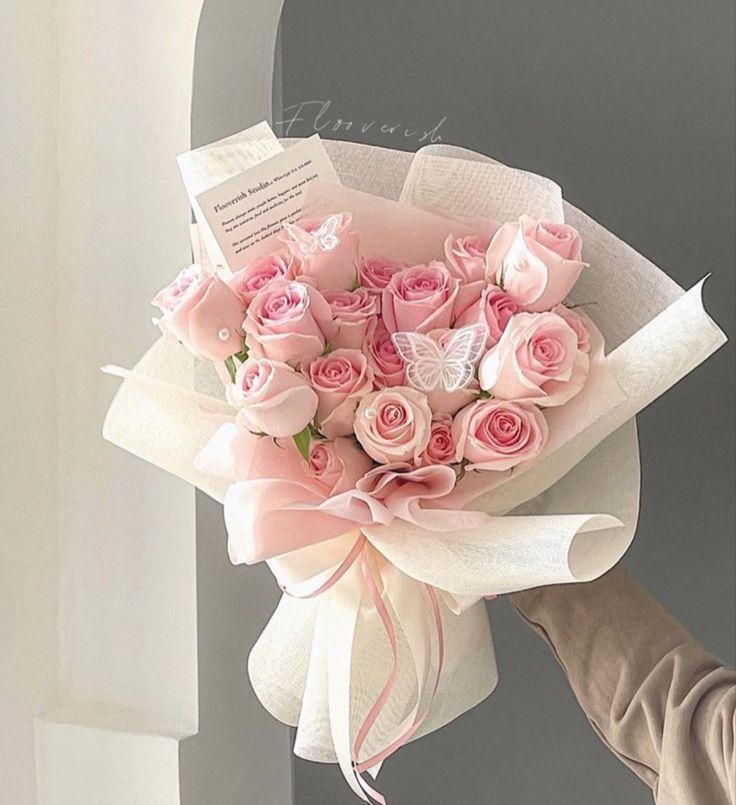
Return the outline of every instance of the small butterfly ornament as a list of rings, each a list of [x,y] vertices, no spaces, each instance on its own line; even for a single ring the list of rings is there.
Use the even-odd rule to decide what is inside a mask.
[[[399,354],[406,364],[406,379],[413,387],[424,392],[430,392],[441,386],[446,391],[453,392],[467,387],[474,375],[475,366],[484,351],[488,334],[488,329],[485,324],[474,324],[451,332],[441,345],[427,335],[413,332],[397,332],[391,336]]]
[[[335,214],[327,217],[316,231],[309,232],[294,224],[287,224],[283,227],[289,236],[299,247],[303,255],[312,255],[320,251],[326,252],[335,250],[341,241],[337,234],[342,226],[344,219],[344,214]]]

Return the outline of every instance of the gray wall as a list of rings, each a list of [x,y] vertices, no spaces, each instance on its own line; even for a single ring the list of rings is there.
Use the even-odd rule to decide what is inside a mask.
[[[706,293],[708,308],[731,337],[734,333],[734,8],[731,0],[567,1],[395,0],[293,0],[284,6],[276,78],[274,119],[293,116],[293,105],[312,100],[332,101],[326,119],[354,120],[354,126],[331,136],[414,150],[423,130],[446,118],[439,131],[445,141],[486,152],[508,163],[549,175],[564,185],[566,196],[659,264],[686,288],[713,271]],[[562,805],[648,803],[652,795],[597,741],[550,653],[501,600],[489,605],[501,677],[499,688],[488,701],[442,730],[407,747],[386,764],[379,780],[390,801],[399,805],[450,802],[454,805]],[[638,536],[625,561],[631,570],[712,652],[734,663],[734,350],[730,344],[639,417],[643,473],[642,515]],[[252,49],[247,5],[233,0],[207,0],[198,44],[193,129],[195,144],[215,139],[261,119],[246,102],[243,49]],[[242,660],[259,627],[228,617],[227,585],[268,585],[257,569],[222,568],[206,594],[220,597],[223,635],[235,622],[237,631],[227,638],[245,643],[220,655],[200,647],[200,663],[229,663],[228,678],[242,672]],[[294,760],[295,805],[348,805],[354,801],[335,768]],[[227,564],[221,513],[203,500],[199,502],[199,539],[220,547],[205,558],[213,566]],[[229,803],[271,803],[255,780],[244,781],[222,763],[217,774],[232,774]],[[312,134],[317,106],[311,105],[289,132],[293,137]],[[202,680],[202,702],[222,700],[215,672]],[[381,123],[401,122],[419,131],[413,138],[379,132]],[[210,788],[201,776],[198,796],[184,800],[199,805]],[[363,137],[358,124],[377,121]],[[238,745],[248,747],[246,721]],[[232,712],[227,728],[239,732]]]

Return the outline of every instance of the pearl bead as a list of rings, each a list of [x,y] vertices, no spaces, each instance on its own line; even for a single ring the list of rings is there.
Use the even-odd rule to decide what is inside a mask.
[[[376,418],[377,414],[377,410],[376,409],[371,407],[372,408],[367,408],[364,412],[364,417],[367,419],[372,419]]]
[[[222,342],[227,341],[230,337],[230,330],[227,328],[221,328],[218,333],[218,337]]]
[[[528,267],[528,262],[524,259],[519,259],[516,263],[514,267],[517,271],[521,272],[525,271]]]

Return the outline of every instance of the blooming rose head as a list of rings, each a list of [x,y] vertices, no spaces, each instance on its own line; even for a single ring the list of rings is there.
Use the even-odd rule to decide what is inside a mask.
[[[319,428],[328,438],[352,434],[355,410],[361,398],[373,390],[373,373],[364,354],[359,351],[350,349],[338,349],[302,365],[302,371],[317,394],[319,401],[317,416]]]
[[[295,258],[287,252],[278,252],[256,258],[242,269],[236,272],[227,282],[228,286],[237,294],[247,307],[258,292],[274,280],[279,279],[294,279]]]
[[[263,359],[247,359],[237,370],[234,384],[227,387],[227,394],[229,402],[240,409],[238,416],[250,431],[278,438],[292,436],[302,431],[312,420],[317,409],[318,401],[317,395],[302,376],[285,363]]]
[[[426,333],[433,329],[450,327],[454,304],[458,292],[459,281],[453,277],[443,262],[434,261],[424,265],[416,265],[402,270],[393,275],[382,296],[382,316],[388,330],[393,333],[403,331]]]
[[[569,225],[537,220],[523,215],[519,221],[504,224],[493,237],[486,258],[486,276],[507,293],[526,310],[536,312],[549,310],[565,299],[577,281],[585,265],[581,260],[582,242],[578,232]]]
[[[339,328],[338,333],[333,342],[336,347],[342,347],[352,349],[362,349],[365,337],[369,324],[379,311],[376,298],[363,288],[359,288],[353,291],[344,290],[332,291],[325,291],[324,296],[330,306],[332,313]]]
[[[355,435],[367,454],[382,465],[396,462],[416,462],[429,443],[432,413],[424,395],[411,387],[395,387],[368,394],[361,401],[356,412],[354,426]]]
[[[359,272],[359,277],[360,285],[370,292],[376,294],[380,294],[387,286],[392,276],[407,266],[402,263],[384,258],[374,258],[372,259],[364,259],[361,264]]]
[[[578,348],[581,352],[590,353],[591,349],[591,343],[590,334],[584,318],[580,313],[561,304],[555,307],[552,312],[560,316],[571,326],[578,336]]]
[[[419,458],[420,465],[435,464],[450,464],[457,461],[455,455],[456,451],[452,427],[452,418],[448,416],[443,416],[432,422],[429,441],[426,448]]]
[[[496,286],[490,285],[484,289],[478,301],[473,304],[459,315],[455,323],[456,328],[462,327],[477,323],[485,323],[488,328],[487,346],[492,346],[498,341],[512,316],[519,312],[521,308],[511,297]]]
[[[470,235],[458,238],[449,235],[444,244],[446,263],[453,276],[466,284],[485,280],[485,259],[490,239],[481,235]]]
[[[579,348],[578,332],[561,316],[551,312],[539,313],[519,313],[512,317],[496,346],[491,349],[480,362],[479,375],[481,387],[498,399],[533,402],[541,406],[558,406],[564,404],[582,389],[589,371],[589,356]]]
[[[370,366],[373,370],[375,383],[378,387],[399,386],[405,383],[405,372],[404,363],[398,352],[389,332],[382,320],[379,318],[371,322],[366,335],[365,349],[367,353]]]
[[[303,283],[281,279],[273,281],[256,294],[248,309],[244,325],[249,347],[254,355],[297,365],[321,354],[327,342],[336,336],[337,330],[329,305],[319,291]]]
[[[547,423],[541,411],[533,404],[490,400],[479,400],[465,408],[456,417],[453,424],[453,434],[456,446],[455,460],[466,459],[469,469],[502,471],[536,458],[545,446],[548,434]]]
[[[368,472],[373,466],[373,462],[355,443],[353,439],[343,438],[338,438],[333,441],[319,440],[312,442],[308,465],[308,470],[311,477],[321,485],[328,496],[336,495],[355,487],[356,482]]]
[[[193,352],[211,360],[224,360],[242,350],[243,336],[242,321],[246,306],[226,284],[216,277],[205,274],[199,265],[193,265],[181,271],[172,283],[158,293],[151,302],[161,310],[163,315],[157,322],[162,332],[169,332]]]
[[[339,213],[321,218],[313,218],[303,219],[282,233],[281,238],[298,262],[297,277],[322,291],[330,289],[350,289],[356,284],[359,262],[359,238],[356,232],[351,231],[352,216],[348,213]]]

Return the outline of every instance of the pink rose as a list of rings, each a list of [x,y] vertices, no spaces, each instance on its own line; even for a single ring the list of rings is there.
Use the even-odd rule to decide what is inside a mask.
[[[317,394],[319,401],[317,416],[320,431],[329,438],[352,434],[355,410],[361,398],[373,390],[373,373],[364,354],[356,350],[346,349],[337,349],[302,366],[302,371]]]
[[[378,313],[377,299],[362,287],[353,291],[341,290],[324,292],[324,296],[330,306],[332,313],[339,328],[338,333],[334,340],[334,346],[352,349],[362,349],[367,329],[371,321]]]
[[[568,308],[561,304],[555,307],[552,311],[563,318],[575,331],[578,338],[578,349],[586,354],[591,352],[591,344],[590,335],[583,316],[573,309]]]
[[[416,265],[394,274],[382,295],[382,315],[387,328],[391,333],[403,331],[426,333],[433,329],[450,327],[452,318],[454,303],[459,289],[459,281],[453,277],[443,262],[434,261],[424,265]]]
[[[345,438],[339,438],[332,441],[320,440],[312,442],[308,467],[310,475],[323,487],[328,497],[354,488],[357,481],[365,475],[373,466],[371,459],[355,444],[354,440]]]
[[[519,403],[491,400],[479,400],[460,411],[453,424],[453,434],[456,446],[455,460],[464,459],[469,462],[468,469],[503,471],[537,457],[545,446],[548,434],[547,423],[541,411],[532,404]]]
[[[237,272],[228,280],[227,284],[241,299],[247,307],[258,292],[276,279],[293,279],[295,259],[287,252],[278,252],[256,258],[249,264]]]
[[[480,299],[460,314],[453,325],[458,328],[477,323],[486,323],[489,333],[486,346],[492,346],[497,343],[511,318],[521,309],[517,303],[513,301],[511,297],[496,286],[490,285],[483,290]]]
[[[157,322],[162,332],[169,332],[194,353],[211,360],[223,360],[242,351],[244,333],[242,327],[245,306],[226,284],[216,277],[205,274],[199,265],[193,265],[181,271],[172,283],[158,293],[151,302],[161,310],[163,315]]]
[[[354,426],[355,435],[367,454],[381,464],[416,461],[428,445],[431,432],[431,412],[425,396],[413,388],[397,387],[374,392],[363,397],[356,411]]]
[[[299,263],[297,277],[322,291],[330,289],[351,289],[356,285],[359,263],[359,239],[357,233],[350,231],[352,216],[348,213],[339,213],[320,218],[302,219],[280,236]]]
[[[518,313],[510,320],[497,345],[490,350],[481,361],[479,369],[480,386],[499,399],[533,402],[541,406],[558,406],[564,404],[582,389],[589,371],[589,356],[579,348],[578,333],[562,316],[551,312],[539,313]]]
[[[456,462],[455,454],[456,450],[452,428],[452,417],[444,416],[432,422],[429,441],[425,450],[420,457],[419,463],[423,465],[434,464],[450,464]]]
[[[265,357],[297,365],[322,353],[327,342],[336,336],[337,330],[329,305],[316,289],[302,283],[282,279],[272,281],[255,296],[248,309],[244,325],[249,347],[257,357]]]
[[[450,234],[444,243],[446,263],[453,276],[460,280],[464,285],[485,280],[485,259],[490,239],[480,235],[469,235],[457,239]]]
[[[403,263],[383,258],[373,258],[362,261],[359,272],[359,277],[360,285],[372,293],[379,294],[387,287],[392,276],[407,266]]]
[[[318,397],[303,377],[286,364],[263,358],[247,360],[238,368],[234,384],[227,387],[228,402],[240,408],[238,416],[250,431],[257,433],[264,433],[275,438],[292,436],[302,431],[312,420],[317,409]]]
[[[577,281],[586,264],[581,261],[582,241],[577,231],[568,225],[536,220],[528,216],[522,216],[519,221],[504,224],[493,237],[487,255],[487,277],[498,285],[526,310],[534,312],[549,310],[566,298]]]
[[[390,334],[381,318],[372,321],[367,331],[365,347],[370,365],[373,370],[375,382],[378,387],[387,387],[404,385],[405,375],[404,363],[397,351]]]
[[[466,309],[478,300],[485,286],[485,256],[491,238],[480,235],[471,235],[459,238],[449,235],[444,244],[446,263],[452,275],[458,279],[460,283],[457,299],[455,305],[455,312]]]

